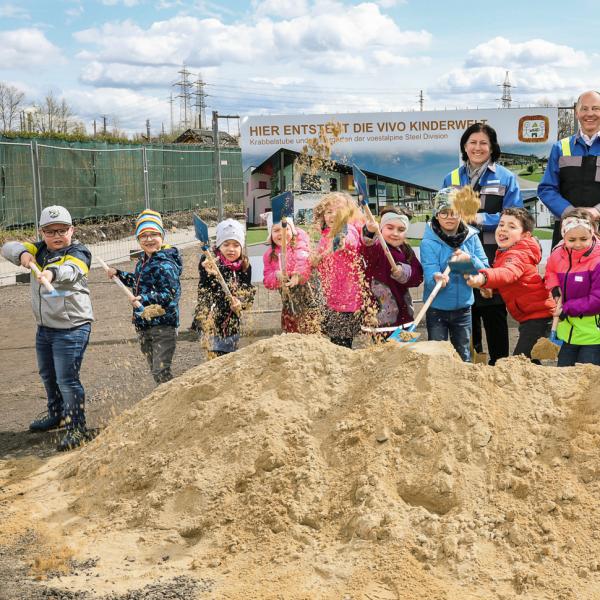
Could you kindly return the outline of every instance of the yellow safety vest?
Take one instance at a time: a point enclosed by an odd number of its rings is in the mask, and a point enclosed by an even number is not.
[[[456,187],[460,186],[460,180],[459,167],[451,172],[451,185]]]

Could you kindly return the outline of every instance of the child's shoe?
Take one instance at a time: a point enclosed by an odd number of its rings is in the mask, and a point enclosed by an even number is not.
[[[68,451],[77,448],[89,440],[88,435],[86,430],[77,428],[68,430],[57,446],[57,451]]]
[[[52,416],[47,413],[40,417],[39,417],[32,422],[29,427],[29,432],[46,432],[52,429],[58,428],[64,425],[61,415]]]

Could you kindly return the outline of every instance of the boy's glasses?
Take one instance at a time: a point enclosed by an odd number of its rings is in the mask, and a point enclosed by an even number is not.
[[[458,218],[458,215],[450,211],[442,211],[437,214],[438,218],[448,219],[457,218]]]
[[[152,233],[142,234],[137,238],[141,241],[149,241],[161,238],[161,237],[160,233],[156,232],[158,233]]]
[[[50,230],[42,229],[42,231],[46,237],[62,237],[66,235],[69,231],[70,227],[69,228],[65,228]]]

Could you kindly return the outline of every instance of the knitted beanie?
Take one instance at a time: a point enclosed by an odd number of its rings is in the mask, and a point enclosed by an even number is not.
[[[165,233],[163,223],[160,213],[157,212],[150,209],[146,209],[140,213],[136,221],[136,239],[143,232],[149,230],[159,232],[164,239]]]
[[[220,247],[226,240],[233,240],[238,242],[243,248],[245,243],[245,235],[244,226],[239,222],[233,219],[227,219],[217,224],[216,232],[216,248]]]

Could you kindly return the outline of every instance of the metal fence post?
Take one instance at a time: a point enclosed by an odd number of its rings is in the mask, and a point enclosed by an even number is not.
[[[222,178],[219,139],[219,116],[217,111],[212,111],[212,127],[213,131],[214,153],[216,184],[217,205],[218,213],[218,220],[220,223],[223,219],[223,201]]]
[[[144,190],[145,208],[148,209],[150,208],[149,185],[148,170],[147,153],[146,148],[144,145],[142,148],[143,178],[144,184]]]
[[[32,180],[33,196],[34,220],[38,242],[40,240],[39,227],[39,218],[42,208],[41,179],[40,181],[39,161],[38,146],[36,141],[31,141]]]

